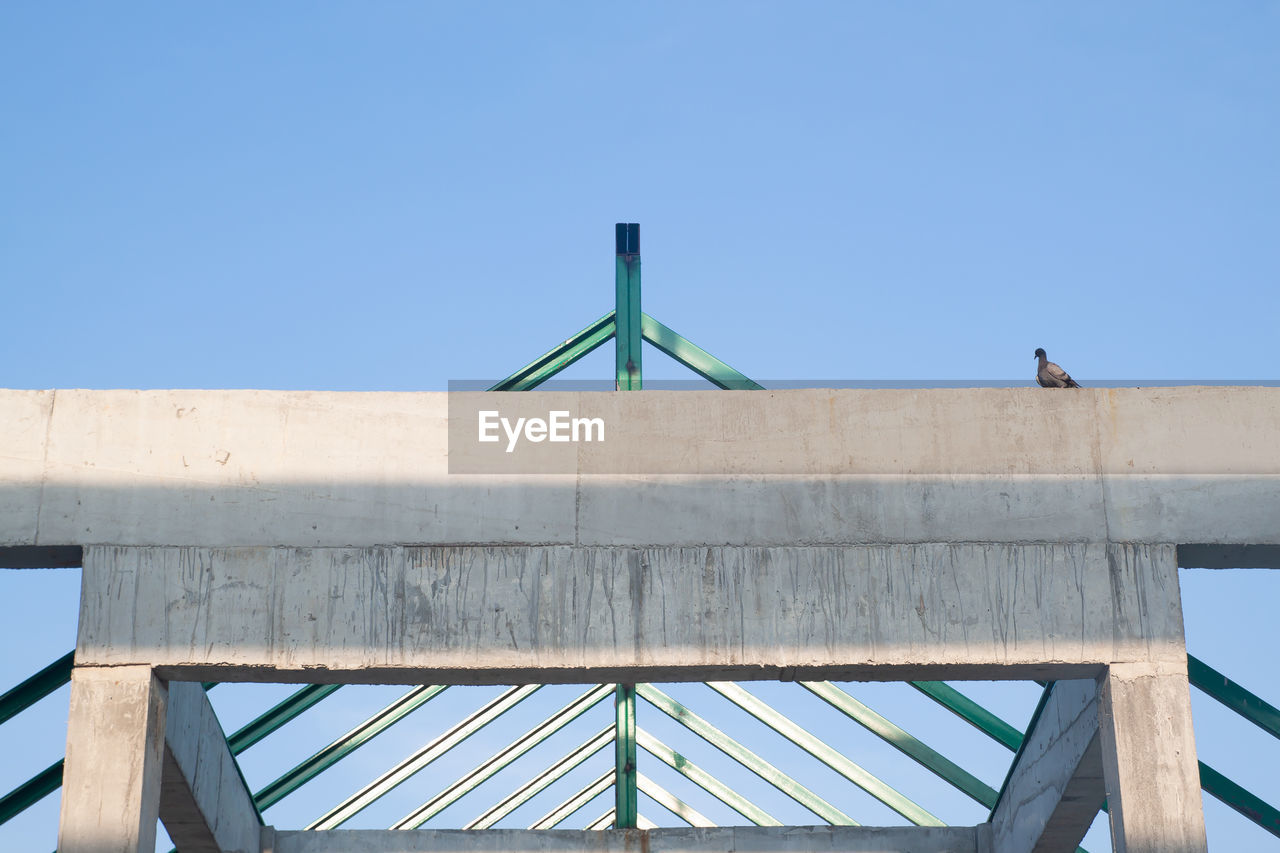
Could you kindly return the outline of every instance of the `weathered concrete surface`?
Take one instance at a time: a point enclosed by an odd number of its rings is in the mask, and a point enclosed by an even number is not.
[[[473,853],[698,853],[883,853],[984,853],[985,827],[812,827],[744,827],[682,828],[586,832],[551,830],[422,830],[410,831],[388,830],[276,831],[270,846],[264,845],[264,853]]]
[[[1181,665],[1173,662],[1113,664],[1102,680],[1099,696],[1100,735],[1114,850],[1118,853],[1204,853],[1207,847],[1185,660]]]
[[[606,443],[569,445],[577,457],[565,475],[448,475],[447,395],[244,391],[0,391],[0,547],[71,546],[78,544],[336,546],[411,544],[515,544],[764,545],[947,541],[1117,541],[1280,545],[1280,388],[1185,388],[1058,391],[1035,389],[860,391],[545,393],[486,395],[485,404],[531,413],[559,407],[609,420]]]
[[[55,391],[0,391],[0,545],[38,544],[39,511],[43,503],[42,489],[46,459],[45,452],[51,429],[51,415]]]
[[[1090,827],[1106,798],[1098,730],[1097,684],[1093,679],[1057,681],[1020,753],[991,820],[994,853],[1072,853]]]
[[[160,800],[160,817],[172,841],[181,853],[259,853],[261,822],[227,745],[224,732],[200,683],[172,682],[168,686],[164,763]]]
[[[1092,677],[1113,660],[1184,660],[1182,623],[1173,545],[913,545],[777,548],[645,548],[498,547],[326,549],[86,548],[77,657],[82,665],[150,664],[174,679],[493,683],[782,678],[968,678]]]
[[[166,689],[147,666],[88,668],[76,666],[72,672],[72,684],[58,842],[60,853],[154,853],[165,734]]]

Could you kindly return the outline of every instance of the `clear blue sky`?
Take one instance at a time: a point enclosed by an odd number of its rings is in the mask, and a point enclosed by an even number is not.
[[[158,387],[443,390],[448,380],[504,376],[612,307],[614,222],[642,223],[646,311],[758,379],[1030,379],[1037,345],[1084,383],[1106,380],[1276,380],[1273,345],[1280,298],[1280,3],[1075,3],[510,3],[7,3],[0,7],[0,289],[4,302],[0,384],[9,387]],[[1267,573],[1183,576],[1195,588],[1189,646],[1278,705],[1273,614],[1280,587]],[[74,576],[0,574],[1,690],[69,647],[74,616]],[[1216,849],[1259,849],[1271,840],[1232,816],[1209,815]],[[1251,754],[1274,768],[1280,750],[1244,731],[1216,746],[1249,773]],[[49,743],[0,776],[0,795],[58,756]],[[45,849],[49,829],[18,835],[0,826],[0,849]],[[574,374],[608,379],[611,356],[600,352]],[[0,729],[0,747],[24,754],[37,734],[13,736]],[[651,350],[646,376],[684,376]],[[37,716],[54,729],[65,716],[65,695]],[[1263,772],[1251,787],[1275,804],[1280,788]],[[66,612],[61,622],[30,604],[45,594]]]

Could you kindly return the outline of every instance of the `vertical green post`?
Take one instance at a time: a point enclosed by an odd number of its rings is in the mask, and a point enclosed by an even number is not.
[[[618,684],[615,693],[615,829],[635,828],[637,824],[638,806],[637,802],[636,735],[636,692],[634,684]]]
[[[616,390],[640,390],[642,386],[641,351],[642,342],[641,309],[641,266],[639,242],[639,223],[617,223],[616,228],[616,308],[615,312],[616,334]]]
[[[617,223],[616,228],[616,304],[615,308],[616,374],[616,390],[640,390],[642,386],[642,327],[639,225],[635,223]],[[634,684],[618,684],[615,690],[615,829],[636,828],[638,812],[637,794],[636,693]]]

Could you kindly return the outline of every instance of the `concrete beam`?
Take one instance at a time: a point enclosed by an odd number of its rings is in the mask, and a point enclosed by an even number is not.
[[[1118,853],[1203,853],[1207,850],[1198,765],[1195,745],[1188,682],[1184,663],[1171,662],[1111,665],[1100,684],[1100,734],[1114,850]]]
[[[1091,679],[1056,682],[1020,752],[992,817],[993,853],[1072,853],[1085,835],[1106,799],[1098,726],[1097,683]]]
[[[978,827],[732,827],[594,831],[528,830],[386,830],[279,831],[264,833],[268,840],[262,853],[513,853],[634,853],[640,851],[658,853],[835,853],[985,853],[986,825]]]
[[[160,818],[179,853],[259,853],[261,821],[227,745],[224,732],[200,684],[189,682],[171,682],[168,686],[164,763],[159,809]]]
[[[1094,676],[1112,661],[1185,659],[1173,545],[973,545],[921,544],[853,547],[711,548],[433,547],[345,549],[86,547],[76,660],[93,665],[147,663],[168,679],[390,683],[486,683],[772,679],[1074,678]]]
[[[154,853],[164,750],[166,689],[147,666],[88,668],[77,666],[73,671],[58,841],[60,853]]]
[[[587,393],[541,392],[477,395],[228,391],[0,391],[0,547],[71,546],[92,544],[328,547],[408,544],[733,545],[847,544],[928,541],[1101,541],[1192,542],[1210,546],[1280,543],[1280,388],[1186,388],[1055,391],[1040,389]],[[561,409],[607,420],[604,445],[540,444],[557,474],[449,475],[449,462],[466,454],[457,430],[450,445],[449,415],[499,403],[514,415]]]

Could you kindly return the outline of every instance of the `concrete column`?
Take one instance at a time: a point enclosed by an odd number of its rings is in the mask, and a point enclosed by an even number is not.
[[[164,750],[167,691],[148,666],[76,667],[73,672],[58,844],[59,853],[154,853]]]
[[[1099,728],[1114,850],[1118,853],[1205,853],[1207,846],[1187,675],[1185,664],[1145,662],[1113,664],[1099,682]]]

